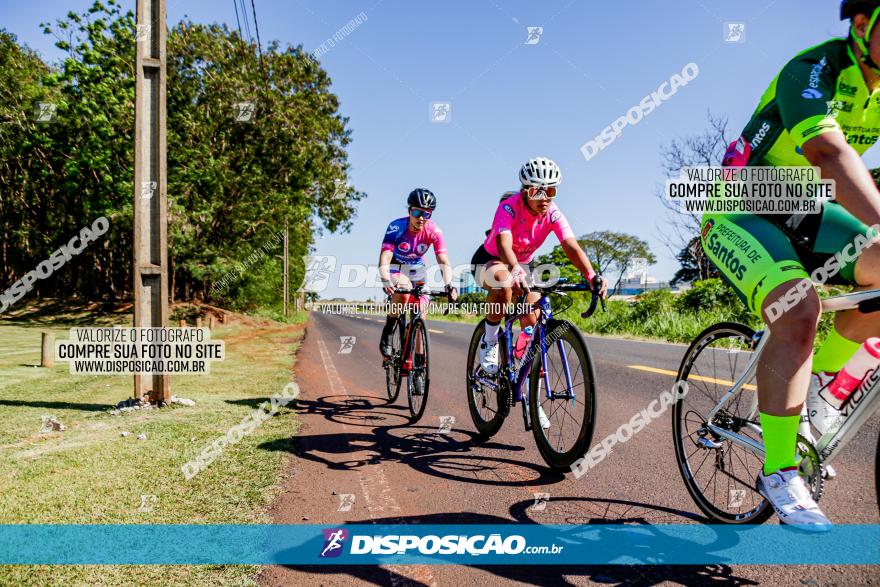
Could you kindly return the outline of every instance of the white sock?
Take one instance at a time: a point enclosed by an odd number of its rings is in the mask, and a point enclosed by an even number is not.
[[[500,326],[500,322],[493,325],[486,322],[485,324],[484,341],[491,344],[496,343],[498,339],[498,334]]]

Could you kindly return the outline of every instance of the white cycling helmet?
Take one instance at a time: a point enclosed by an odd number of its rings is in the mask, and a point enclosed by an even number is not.
[[[519,177],[521,184],[527,186],[546,187],[555,186],[561,183],[561,173],[556,163],[549,158],[541,157],[537,157],[529,160],[522,166],[519,173]]]

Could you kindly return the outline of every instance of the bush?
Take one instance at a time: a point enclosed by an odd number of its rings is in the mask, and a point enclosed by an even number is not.
[[[718,278],[695,281],[691,288],[681,294],[675,302],[675,308],[681,312],[704,312],[716,309],[733,309],[741,304],[735,292],[726,282]]]
[[[658,289],[660,290],[649,291],[639,295],[632,307],[632,318],[636,320],[644,320],[649,318],[654,315],[672,312],[674,308],[675,300],[675,295],[668,289]]]

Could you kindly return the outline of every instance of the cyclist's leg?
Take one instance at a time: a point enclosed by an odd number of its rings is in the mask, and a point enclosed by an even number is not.
[[[828,257],[837,254],[840,262],[840,271],[829,283],[856,285],[856,290],[880,289],[880,246],[870,244],[872,235],[868,227],[838,204],[826,204],[818,231],[814,249]],[[869,337],[880,335],[880,313],[863,314],[856,310],[850,310],[836,315],[834,328],[816,353],[813,368],[815,372],[824,371],[833,373],[839,371],[854,353],[860,344]]]
[[[781,229],[765,219],[753,215],[721,216],[704,217],[702,235],[703,246],[709,257],[751,311],[762,317],[768,325],[770,335],[757,369],[758,393],[766,453],[764,469],[768,473],[794,465],[797,428],[809,381],[812,347],[819,316],[819,299],[808,279],[808,275],[793,246]]]
[[[504,309],[512,300],[512,282],[509,270],[500,260],[491,260],[482,266],[481,277],[481,286],[488,291],[487,299],[486,330],[484,337],[487,342],[493,343],[497,341],[498,329],[504,316]]]
[[[380,340],[380,352],[385,356],[390,355],[390,348],[391,338],[394,333],[394,327],[399,316],[401,314],[405,296],[401,294],[393,294],[391,297],[391,303],[381,335]],[[400,289],[410,289],[412,286],[409,279],[398,271],[392,271],[390,275],[390,279],[394,287]]]

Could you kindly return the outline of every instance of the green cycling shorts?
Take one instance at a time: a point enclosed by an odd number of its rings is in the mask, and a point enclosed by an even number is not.
[[[819,214],[806,215],[795,230],[785,223],[786,218],[745,214],[733,215],[709,214],[703,216],[701,226],[701,240],[703,249],[726,281],[730,283],[749,310],[760,318],[764,300],[773,289],[790,280],[808,279],[817,268],[839,267],[825,283],[839,285],[855,285],[855,265],[857,258],[853,244],[859,235],[865,236],[869,228],[837,203],[826,203]],[[828,260],[841,252],[838,262]]]

